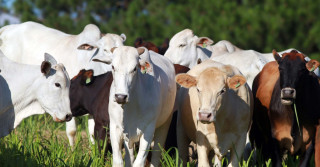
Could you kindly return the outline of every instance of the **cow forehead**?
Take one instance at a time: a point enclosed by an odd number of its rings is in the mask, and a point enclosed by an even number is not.
[[[225,86],[226,78],[227,78],[227,74],[224,72],[215,67],[213,67],[205,70],[201,73],[200,74],[198,78],[198,85],[204,88],[205,89],[215,90]],[[219,91],[218,89],[217,91]]]
[[[54,66],[54,68],[56,71],[56,75],[57,75],[63,78],[65,82],[67,87],[70,87],[70,79],[68,74],[63,64],[56,64],[58,65]]]
[[[305,61],[304,57],[305,58],[303,54],[296,52],[291,52],[287,53],[283,53],[282,55],[282,59],[295,60],[299,59],[304,62]]]
[[[121,46],[116,49],[115,48],[114,53],[113,51],[114,57],[112,63],[115,67],[116,66],[120,65],[124,67],[128,67],[135,66],[138,62],[138,54],[137,49],[133,47]]]
[[[180,43],[185,41],[186,43],[190,38],[194,37],[193,31],[189,29],[186,29],[174,35],[170,41],[169,45],[172,45]]]

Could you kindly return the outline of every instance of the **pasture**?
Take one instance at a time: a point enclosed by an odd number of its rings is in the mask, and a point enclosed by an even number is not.
[[[107,153],[106,158],[103,158],[99,152],[97,145],[92,145],[88,140],[87,117],[81,117],[77,118],[79,123],[77,127],[76,142],[74,150],[71,150],[65,131],[65,123],[55,123],[52,119],[50,115],[46,114],[44,115],[36,115],[23,120],[21,124],[9,135],[0,139],[0,157],[1,167],[23,167],[52,166],[70,166],[79,167],[90,166],[94,167],[99,166],[104,166],[108,167],[112,165],[112,158],[111,153]],[[162,151],[163,158],[161,162],[161,166],[178,166],[177,163],[178,159],[177,156],[170,157],[165,151]],[[288,156],[282,163],[284,167],[291,167],[299,165],[299,157]],[[271,166],[271,160],[265,162],[261,162],[261,158],[258,152],[257,161],[260,166]],[[241,166],[245,167],[248,166],[252,166],[253,159],[252,157],[247,161],[243,161],[239,162]],[[196,160],[187,165],[191,167],[196,166]],[[310,161],[311,167],[315,166],[314,163],[314,155]]]
[[[320,10],[316,9],[320,2],[308,0],[297,2],[293,0],[260,2],[236,1],[153,0],[81,1],[72,0],[66,1],[10,0],[0,2],[0,166],[27,167],[47,166],[94,167],[150,166],[179,167],[239,166],[244,167],[297,167],[320,167],[320,79],[319,62],[315,60],[320,58],[320,40],[316,37],[320,32],[320,21],[317,17]],[[3,14],[12,15],[19,23],[7,21],[1,24]],[[247,136],[256,148],[251,152],[244,148]],[[165,151],[164,142],[169,127],[177,132],[168,131],[168,143],[175,145]],[[43,61],[43,53],[52,54],[52,58]],[[173,111],[177,111],[177,119],[172,120],[174,125],[170,124]],[[106,142],[113,146],[113,154],[106,146]],[[64,64],[61,69],[54,66],[57,62]],[[64,73],[61,77],[58,69]],[[87,113],[91,116],[79,116]],[[92,134],[96,140],[93,144]]]

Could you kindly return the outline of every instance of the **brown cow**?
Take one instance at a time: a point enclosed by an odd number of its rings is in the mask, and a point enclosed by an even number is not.
[[[169,46],[169,40],[167,37],[164,41],[161,46],[157,46],[151,42],[146,42],[142,39],[144,38],[139,37],[135,40],[134,45],[135,48],[141,47],[145,47],[149,50],[151,50],[162,55],[164,55]]]
[[[113,80],[112,73],[108,72],[97,76],[93,76],[93,70],[86,70],[82,69],[71,81],[70,92],[69,97],[70,95],[70,101],[71,111],[74,116],[80,116],[85,114],[89,114],[93,116],[95,122],[94,133],[95,139],[104,141],[106,136],[107,134],[109,139],[109,135],[105,128],[109,126],[109,118],[108,111],[109,97],[110,87]],[[111,144],[108,144],[107,151],[111,151]],[[100,144],[98,146],[101,150]],[[110,142],[108,139],[108,143]]]
[[[319,156],[320,146],[320,137],[314,138],[319,135],[319,124],[320,112],[316,110],[320,108],[320,88],[318,80],[316,76],[312,71],[319,66],[319,62],[312,60],[307,63],[304,59],[304,55],[295,51],[288,53],[284,53],[281,58],[277,52],[273,51],[274,56],[276,61],[271,62],[265,65],[261,72],[257,75],[253,83],[254,106],[253,121],[250,133],[250,141],[255,144],[257,148],[260,148],[265,158],[272,158],[273,166],[281,166],[282,161],[281,157],[285,151],[289,151],[290,154],[295,155],[297,154],[302,156],[301,166],[307,166],[314,149],[314,145],[316,145],[316,155]],[[295,115],[294,108],[296,106],[298,121]],[[316,158],[316,166],[320,166],[318,158]]]

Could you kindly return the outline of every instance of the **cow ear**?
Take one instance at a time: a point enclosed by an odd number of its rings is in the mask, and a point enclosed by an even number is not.
[[[139,63],[138,65],[140,69],[141,73],[143,73],[143,74],[152,72],[152,67],[149,61],[149,57],[148,53],[149,54],[148,50],[144,47],[141,47],[137,48],[137,51],[139,55]]]
[[[82,81],[80,82],[84,85],[87,85],[93,82],[93,74],[94,74],[93,70],[88,70],[84,72],[82,76]]]
[[[240,87],[246,83],[246,81],[245,77],[244,77],[240,75],[235,75],[232,77],[227,79],[227,83],[229,88],[236,90]]]
[[[126,40],[126,36],[123,32],[120,36],[123,40],[124,43]]]
[[[198,38],[196,42],[197,46],[199,46],[205,48],[207,48],[205,47],[214,43],[214,41],[207,37],[201,37],[199,38]]]
[[[50,73],[51,67],[51,63],[48,61],[43,61],[41,65],[41,71],[44,75],[48,75]]]
[[[108,65],[112,63],[112,58],[108,57],[110,56],[105,56],[101,57],[102,56],[92,59],[92,61],[103,63],[108,64]]]
[[[104,63],[109,65],[110,64],[112,63],[112,56],[110,56],[100,55],[96,56],[95,55],[91,57],[92,61]],[[116,48],[117,47],[112,47],[110,51],[113,53]]]
[[[309,71],[313,72],[317,67],[318,69],[318,67],[320,63],[316,60],[313,59],[311,60],[307,63],[306,62],[306,67]]]
[[[188,88],[192,88],[190,87],[196,86],[197,83],[196,78],[190,75],[183,73],[185,74],[180,74],[176,75],[175,79],[177,83],[183,87]]]
[[[145,49],[140,47],[141,48],[137,48],[138,54],[141,55],[145,52]]]
[[[92,50],[96,48],[97,47],[90,44],[85,43],[85,44],[80,45],[77,49],[82,50],[88,50],[88,51]]]
[[[277,63],[280,63],[281,62],[281,58],[279,54],[277,53],[275,49],[274,48],[272,52],[275,59]]]
[[[117,47],[112,47],[114,48],[111,48],[110,52],[111,51],[112,54]]]

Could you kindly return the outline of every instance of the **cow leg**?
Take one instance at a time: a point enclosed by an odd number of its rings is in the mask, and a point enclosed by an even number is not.
[[[186,166],[186,165],[188,161],[188,155],[189,151],[188,146],[189,145],[191,141],[188,138],[184,130],[184,128],[182,124],[180,111],[178,111],[177,128],[176,126],[177,136],[177,142],[179,157],[184,165],[182,166]]]
[[[272,166],[275,167],[281,167],[282,159],[281,157],[279,144],[277,140],[278,139],[272,138],[273,154],[271,155],[272,159],[271,157],[272,161]]]
[[[157,128],[156,128],[154,136],[154,145],[153,150],[156,150],[152,152],[151,163],[150,167],[159,166],[161,155],[161,151],[159,145],[159,143],[162,148],[166,148],[165,147],[164,145],[167,137],[168,130],[172,119],[172,113],[171,115],[164,124]]]
[[[95,144],[95,141],[93,137],[94,137],[94,131],[95,123],[93,117],[90,115],[89,114],[88,121],[88,128],[90,140],[92,144]]]
[[[102,149],[103,148],[107,132],[107,130],[104,126],[104,125],[98,122],[97,123],[96,125],[95,123],[94,130],[94,136],[98,143],[98,146],[100,153]],[[110,150],[108,148],[108,141],[105,142],[107,142],[106,144],[105,153],[112,150]]]
[[[311,143],[307,149],[303,156],[302,161],[301,161],[299,166],[301,167],[305,167],[310,166],[309,163],[311,158],[314,151],[314,147],[315,145],[314,141],[311,141]],[[317,159],[316,157],[315,159]]]
[[[68,122],[66,122],[66,133],[71,147],[73,148],[75,144],[76,127],[76,122],[75,118],[73,118]]]
[[[208,157],[210,149],[207,148],[210,147],[211,147],[207,140],[206,136],[200,131],[197,131],[196,138],[197,149],[198,159],[198,166],[204,167],[208,167],[210,166]]]
[[[214,156],[215,160],[214,161],[214,167],[221,167],[222,166],[221,161],[217,155],[216,153]]]
[[[247,133],[243,134],[239,140],[230,148],[232,148],[231,151],[231,159],[229,164],[228,167],[237,166],[239,166],[239,161],[241,162],[242,157],[244,152],[244,150],[246,146]]]
[[[123,131],[115,124],[110,119],[110,137],[112,148],[113,154],[113,167],[123,167],[123,161],[121,152],[122,148],[123,140],[121,138],[122,133],[123,135]]]
[[[319,159],[320,155],[320,119],[319,122],[317,126],[316,127],[315,142],[315,165],[316,167],[320,167],[320,157]]]
[[[125,158],[125,163],[126,161],[125,166],[127,167],[131,167],[134,162],[134,147],[132,148],[129,147],[129,142],[127,141],[125,141],[125,151],[126,149]],[[128,163],[129,162],[131,163]]]
[[[133,164],[133,167],[140,167],[144,166],[146,159],[147,156],[150,149],[150,147],[153,137],[155,129],[155,125],[153,124],[149,125],[148,126],[148,127],[141,136],[140,138],[139,149],[138,153],[135,160]]]

